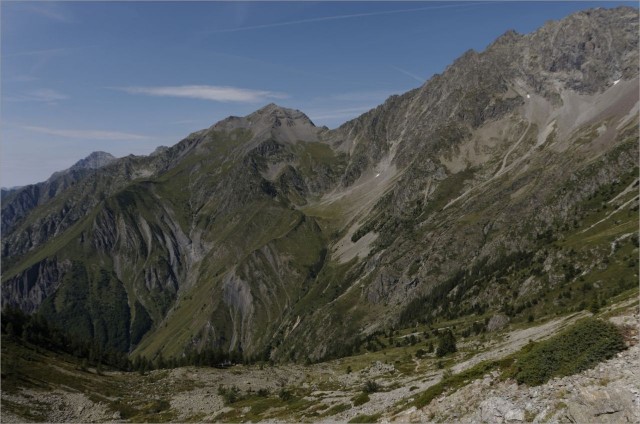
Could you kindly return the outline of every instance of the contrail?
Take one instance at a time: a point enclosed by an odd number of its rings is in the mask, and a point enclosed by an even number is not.
[[[425,83],[426,80],[410,72],[395,66],[392,66],[390,67],[416,80],[422,83]]]
[[[478,3],[472,3],[454,4],[435,6],[430,6],[418,8],[392,10],[384,11],[332,16],[305,19],[267,24],[256,25],[225,29],[213,30],[207,32],[209,33],[221,33],[245,31],[250,30],[270,28],[295,25],[318,22],[365,17],[413,12],[439,9],[465,7],[489,4],[492,2],[482,2]]]

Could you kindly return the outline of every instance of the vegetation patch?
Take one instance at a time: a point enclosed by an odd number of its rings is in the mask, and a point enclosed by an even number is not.
[[[369,402],[370,399],[368,394],[364,392],[360,394],[355,396],[351,399],[354,407],[362,405],[368,402]]]
[[[416,398],[410,405],[421,408],[429,404],[434,399],[442,394],[446,391],[454,391],[463,386],[476,379],[482,378],[487,373],[503,365],[503,361],[485,361],[469,369],[457,374],[443,376],[443,379],[438,383],[430,387]]]
[[[613,324],[597,319],[589,318],[580,321],[563,332],[545,341],[529,344],[517,355],[513,367],[507,375],[516,379],[519,384],[527,384],[533,386],[542,384],[554,377],[568,376],[588,369],[599,363],[612,357],[617,353],[625,349],[624,339],[620,331]]]
[[[330,408],[324,413],[321,415],[324,417],[328,416],[332,416],[345,411],[351,409],[351,406],[347,404],[341,403],[336,405],[335,405]]]
[[[352,423],[372,423],[377,422],[380,418],[382,414],[378,413],[379,414],[367,415],[363,414],[359,415],[356,416],[349,421],[347,422]]]
[[[541,342],[531,343],[513,355],[500,360],[482,362],[469,369],[457,374],[445,373],[441,381],[420,394],[410,405],[421,408],[429,404],[432,400],[446,392],[454,391],[494,370],[502,370],[502,379],[513,378],[520,384],[539,385],[554,377],[571,375],[588,369],[600,362],[610,358],[625,348],[623,336],[615,325],[595,318],[588,318],[578,322],[550,339]]]

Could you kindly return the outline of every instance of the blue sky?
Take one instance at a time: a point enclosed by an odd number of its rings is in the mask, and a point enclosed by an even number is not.
[[[1,2],[1,70],[0,185],[8,187],[46,180],[54,171],[66,168],[93,151],[103,150],[119,156],[150,153],[159,145],[173,145],[189,133],[207,127],[229,115],[245,115],[271,102],[304,111],[318,125],[336,126],[383,102],[390,94],[398,94],[418,86],[434,74],[442,72],[458,55],[471,48],[480,51],[508,29],[529,33],[551,19],[559,19],[575,11],[593,7],[614,7],[621,4],[634,5],[638,2],[352,2],[180,2]]]

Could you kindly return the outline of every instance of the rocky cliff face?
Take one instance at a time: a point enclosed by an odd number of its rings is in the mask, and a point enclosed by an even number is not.
[[[470,51],[418,89],[388,99],[384,104],[332,131],[317,127],[301,112],[271,104],[245,117],[230,117],[148,157],[112,158],[98,153],[43,183],[3,195],[2,216],[3,305],[15,305],[30,312],[37,311],[87,337],[98,337],[105,343],[149,355],[180,355],[189,349],[220,348],[249,356],[286,360],[311,360],[347,353],[360,339],[382,329],[456,316],[501,311],[513,319],[577,308],[629,284],[638,273],[638,261],[630,257],[637,218],[638,92],[638,13],[634,8],[584,11],[525,35],[507,32],[481,53]],[[112,306],[114,326],[104,330],[103,311]],[[569,295],[583,285],[598,288],[581,297]],[[547,298],[547,293],[560,293],[560,300]],[[84,294],[73,299],[74,290]]]

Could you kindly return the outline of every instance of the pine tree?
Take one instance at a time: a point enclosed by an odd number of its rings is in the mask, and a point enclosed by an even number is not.
[[[457,351],[456,340],[451,330],[447,330],[440,335],[438,339],[438,345],[436,351],[436,356],[442,357],[450,353],[453,353]]]

